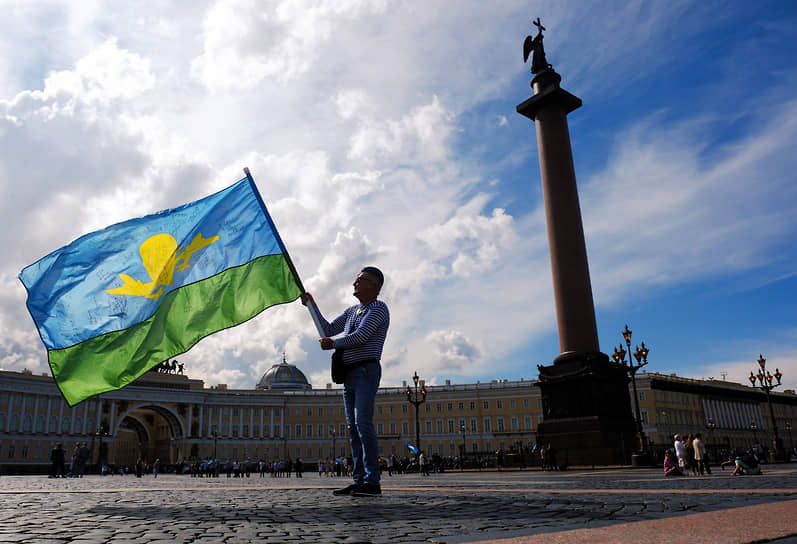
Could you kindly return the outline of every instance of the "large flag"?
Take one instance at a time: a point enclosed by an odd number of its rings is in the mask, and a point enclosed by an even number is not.
[[[94,395],[124,387],[158,364],[186,351],[207,335],[245,322],[270,306],[295,300],[304,291],[283,243],[247,169],[246,177],[224,190],[190,204],[117,224],[84,236],[23,269],[19,276],[28,291],[27,305],[46,348],[53,377],[70,406]]]

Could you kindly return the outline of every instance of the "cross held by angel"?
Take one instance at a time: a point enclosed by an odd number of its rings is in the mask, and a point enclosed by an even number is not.
[[[547,29],[541,24],[539,16],[533,23],[538,29],[537,35],[533,38],[529,35],[525,39],[523,48],[524,52],[524,64],[528,61],[529,54],[533,52],[531,71],[532,74],[537,74],[546,70],[552,69],[552,65],[548,64],[545,55],[543,44],[543,36],[542,31]]]

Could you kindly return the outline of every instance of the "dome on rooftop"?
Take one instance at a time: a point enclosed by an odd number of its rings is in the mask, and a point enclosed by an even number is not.
[[[294,365],[286,363],[284,353],[282,362],[274,365],[264,374],[256,386],[256,390],[299,390],[312,388],[303,372]]]

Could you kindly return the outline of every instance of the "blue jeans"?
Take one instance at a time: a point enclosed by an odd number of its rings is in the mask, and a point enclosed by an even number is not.
[[[349,432],[354,465],[353,472],[353,481],[358,484],[364,483],[379,484],[380,480],[380,473],[378,459],[379,454],[377,436],[373,420],[376,395],[381,377],[381,365],[375,362],[349,370],[345,380],[343,392],[347,424]]]

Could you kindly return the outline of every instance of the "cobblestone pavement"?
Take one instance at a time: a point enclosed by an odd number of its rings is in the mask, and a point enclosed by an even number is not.
[[[713,476],[664,479],[659,469],[612,469],[558,472],[523,471],[446,473],[425,477],[410,475],[383,478],[383,497],[377,498],[335,497],[329,492],[348,483],[345,479],[328,478],[306,473],[303,479],[266,477],[201,479],[175,475],[143,476],[90,476],[80,479],[51,479],[41,476],[0,476],[0,543],[149,544],[202,543],[213,544],[310,542],[315,543],[418,543],[447,544],[484,541],[498,538],[604,527],[644,520],[661,520],[689,514],[768,504],[789,509],[797,503],[797,464],[766,466],[764,475],[735,477],[715,469]],[[792,534],[797,536],[797,521]]]

